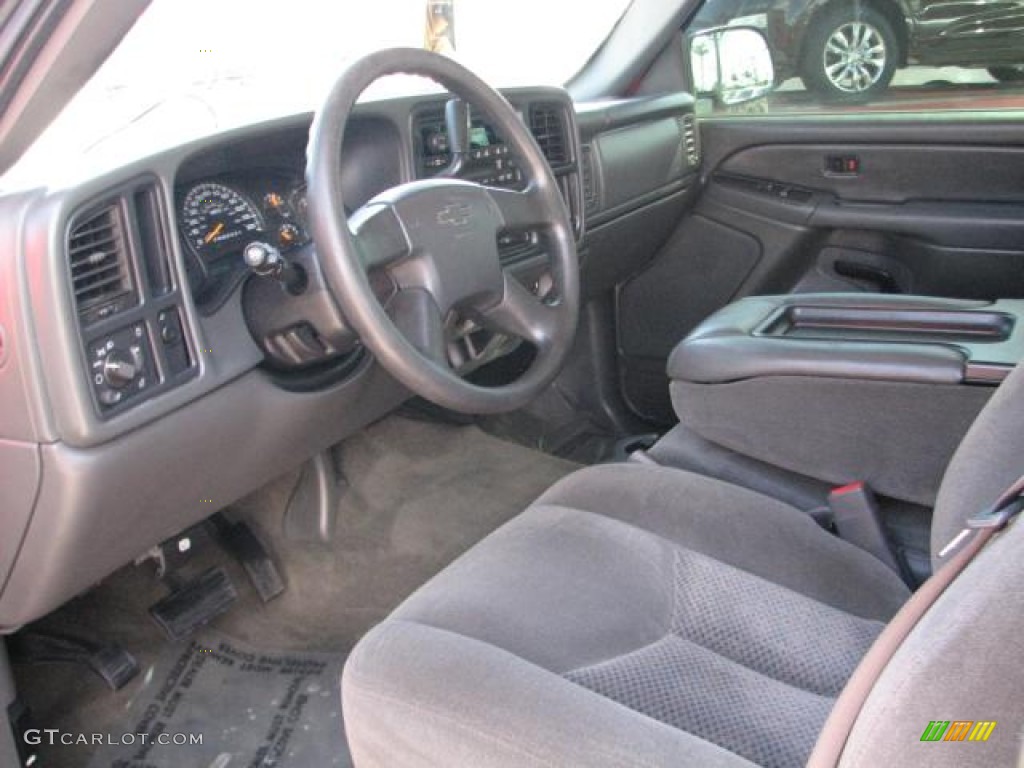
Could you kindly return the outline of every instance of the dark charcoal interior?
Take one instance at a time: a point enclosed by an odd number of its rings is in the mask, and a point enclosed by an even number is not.
[[[371,765],[795,766],[817,761],[860,665],[975,542],[986,541],[888,657],[841,745],[844,765],[994,766],[1020,764],[1022,565],[1018,496],[1024,444],[1024,110],[1005,100],[1022,66],[1000,58],[977,109],[928,83],[929,109],[869,108],[864,94],[820,109],[774,113],[772,98],[727,104],[724,90],[703,91],[689,59],[697,5],[636,0],[568,84],[491,89],[454,59],[409,48],[377,52],[342,73],[318,110],[244,124],[70,180],[62,173],[0,195],[0,765],[102,768]],[[9,87],[49,86],[19,129],[0,137],[0,161],[59,108],[130,24],[106,4],[92,4],[89,40],[63,40],[63,55],[39,37],[73,4],[41,3],[21,45],[0,49],[0,112],[20,103]],[[63,734],[202,732],[203,743],[174,746],[35,738],[46,729]],[[396,72],[426,74],[443,88],[386,98],[357,98],[370,79]],[[997,723],[979,743],[925,744],[936,717]],[[839,6],[820,4],[813,17],[772,9],[762,35],[774,38],[783,20],[819,37]],[[869,1],[862,16],[881,34],[906,14]],[[769,74],[813,78],[808,60],[789,50]],[[4,41],[22,16],[0,14]]]

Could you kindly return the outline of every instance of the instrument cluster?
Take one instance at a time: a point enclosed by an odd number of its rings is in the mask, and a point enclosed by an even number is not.
[[[246,246],[254,242],[268,243],[284,253],[309,243],[308,211],[305,181],[288,174],[268,172],[199,180],[184,187],[178,193],[178,211],[179,233],[185,245],[190,286],[199,303],[221,304],[220,299],[233,288],[246,272],[242,253]]]

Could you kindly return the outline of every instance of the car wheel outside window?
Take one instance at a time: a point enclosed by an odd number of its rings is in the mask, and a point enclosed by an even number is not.
[[[808,90],[829,101],[860,102],[867,101],[888,87],[901,57],[898,40],[888,19],[872,7],[844,4],[835,4],[812,22],[805,39],[800,76]]]

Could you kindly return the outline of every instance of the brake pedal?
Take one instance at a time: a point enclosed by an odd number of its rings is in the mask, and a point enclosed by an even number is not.
[[[238,598],[238,594],[226,570],[221,567],[214,567],[181,586],[149,608],[152,617],[172,641],[182,639],[226,612]]]

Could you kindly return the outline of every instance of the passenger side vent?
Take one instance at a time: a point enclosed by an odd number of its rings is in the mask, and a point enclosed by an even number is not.
[[[684,152],[689,166],[698,166],[700,163],[700,157],[699,134],[695,116],[690,113],[679,118],[679,129]]]
[[[584,203],[584,209],[587,214],[593,214],[599,207],[598,191],[596,185],[593,151],[591,145],[586,145],[581,148],[581,169]]]
[[[113,204],[75,224],[70,233],[68,243],[68,252],[74,297],[78,309],[82,313],[100,305],[110,305],[110,311],[101,315],[112,313],[128,303],[128,299],[134,296],[128,261],[126,230],[123,212],[120,205]]]
[[[530,129],[549,164],[553,167],[563,165],[569,162],[567,137],[561,109],[559,106],[551,104],[539,104],[533,106],[530,111]]]

